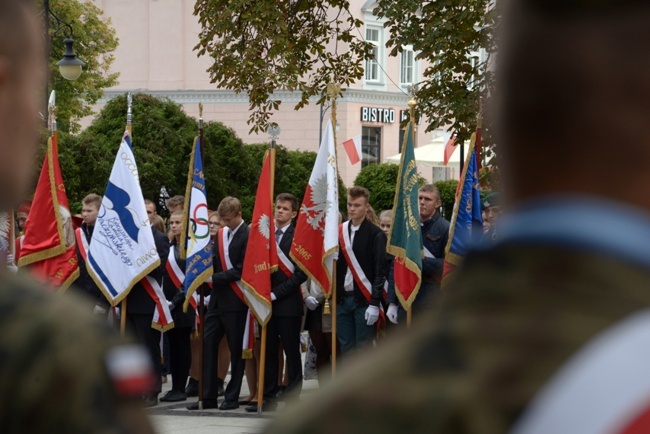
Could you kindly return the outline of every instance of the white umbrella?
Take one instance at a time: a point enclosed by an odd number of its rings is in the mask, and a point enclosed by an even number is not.
[[[444,137],[437,137],[429,144],[415,148],[415,158],[416,162],[419,166],[430,167],[459,167],[459,151],[457,150],[458,146],[455,146],[451,157],[447,166],[444,165],[444,150],[447,142]],[[401,159],[401,153],[386,158],[386,162],[400,163]],[[466,141],[464,145],[464,155],[466,158],[469,147],[469,141]]]

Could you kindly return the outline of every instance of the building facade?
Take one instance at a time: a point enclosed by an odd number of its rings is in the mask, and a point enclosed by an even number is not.
[[[111,98],[129,92],[142,92],[168,98],[182,105],[189,115],[198,117],[198,103],[204,103],[203,117],[207,121],[219,121],[229,126],[247,143],[268,142],[267,134],[250,134],[248,96],[215,87],[206,71],[213,60],[206,56],[198,57],[193,49],[198,44],[200,28],[197,17],[193,16],[194,0],[92,0],[110,18],[120,40],[111,70],[120,73],[118,86],[105,90],[105,96],[99,103],[97,110]],[[364,20],[365,25],[362,31],[367,41],[374,43],[375,59],[366,61],[364,78],[347,89],[337,103],[337,139],[340,175],[347,186],[351,185],[362,167],[368,164],[385,162],[386,158],[400,152],[403,132],[400,128],[400,120],[408,113],[408,87],[418,82],[423,68],[412,49],[405,47],[403,52],[396,57],[390,57],[385,46],[388,32],[373,14],[374,1],[350,0],[350,10],[354,15]],[[315,100],[299,111],[293,109],[300,96],[289,92],[278,92],[273,97],[283,102],[271,119],[282,128],[278,142],[289,149],[314,151],[318,149],[322,129],[331,115],[330,106],[319,106]],[[346,140],[359,135],[362,139],[362,163],[351,165],[341,145]],[[434,169],[421,167],[420,172],[428,181],[457,177],[456,169]],[[444,132],[425,133],[425,119],[416,132],[416,146],[429,144]]]

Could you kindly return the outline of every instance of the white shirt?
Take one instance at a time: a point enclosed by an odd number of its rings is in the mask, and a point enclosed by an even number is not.
[[[346,292],[350,292],[354,290],[354,280],[349,263],[348,268],[345,276],[344,283],[344,289]],[[350,238],[350,243],[353,247],[353,245],[355,234],[358,230],[360,226],[354,226],[350,223],[349,227],[351,231]]]

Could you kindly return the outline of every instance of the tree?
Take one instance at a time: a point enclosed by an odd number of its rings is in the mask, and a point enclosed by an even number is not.
[[[373,57],[368,45],[355,32],[364,24],[350,15],[349,2],[344,0],[287,1],[261,0],[198,0],[195,11],[203,28],[197,48],[199,55],[207,54],[215,60],[209,71],[213,80],[218,86],[249,94],[252,130],[264,130],[268,124],[271,110],[278,108],[280,102],[273,99],[273,91],[280,89],[302,92],[302,99],[295,109],[303,107],[309,96],[322,96],[329,81],[338,82],[345,86],[361,78],[365,60]],[[404,46],[411,45],[419,58],[429,63],[415,92],[420,113],[429,119],[427,130],[448,126],[464,140],[474,131],[481,101],[485,101],[492,78],[487,61],[479,61],[472,55],[481,48],[490,53],[496,16],[496,2],[492,0],[435,0],[423,2],[418,0],[378,0],[373,14],[384,20],[391,36],[387,42],[391,56],[397,56]],[[490,145],[490,128],[484,128],[484,145]]]
[[[361,186],[367,188],[370,192],[370,204],[378,214],[382,211],[388,209],[392,209],[395,197],[396,188],[399,172],[399,165],[395,164],[372,164],[362,168],[354,182],[354,186]],[[420,177],[419,184],[424,185],[426,181]]]
[[[59,130],[75,133],[80,130],[79,119],[92,114],[92,107],[103,95],[103,89],[117,85],[119,73],[109,73],[109,69],[114,60],[113,53],[119,43],[115,31],[111,26],[111,20],[102,16],[103,12],[90,1],[68,0],[50,0],[50,8],[54,15],[71,26],[75,42],[74,49],[79,59],[85,62],[81,76],[76,81],[68,81],[59,74],[56,64],[62,57],[65,50],[63,41],[69,30],[65,27],[54,37],[50,38],[50,55],[49,60],[50,80],[49,89],[55,89],[57,94],[58,122]],[[50,16],[50,30],[55,31],[59,25],[54,18]]]
[[[455,200],[455,196],[458,184],[458,180],[448,180],[444,181],[439,181],[433,184],[439,189],[442,206],[442,214],[447,220],[451,220]]]
[[[199,35],[200,41],[196,48],[200,56],[206,54],[215,60],[209,70],[212,82],[221,87],[248,93],[251,113],[248,124],[252,124],[251,132],[265,131],[269,124],[270,112],[279,108],[280,101],[273,99],[273,92],[277,90],[298,91],[302,96],[295,109],[306,106],[310,97],[319,96],[319,103],[326,99],[325,88],[330,81],[346,86],[363,77],[363,61],[370,56],[372,46],[357,36],[363,22],[350,15],[348,0],[296,0],[292,1],[198,0],[194,8],[203,29]]]

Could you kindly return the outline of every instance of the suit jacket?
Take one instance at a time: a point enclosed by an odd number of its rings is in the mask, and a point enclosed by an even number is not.
[[[450,223],[441,215],[438,210],[432,217],[421,225],[423,246],[431,252],[435,258],[423,258],[422,282],[421,287],[413,303],[413,307],[417,308],[421,305],[432,303],[434,297],[439,291],[444,263],[445,249],[448,242],[449,235]]]
[[[223,268],[219,251],[219,246],[220,242],[218,235],[214,243],[214,259],[213,264],[215,273],[212,278],[213,284],[210,302],[208,308],[209,311],[215,310],[226,312],[241,311],[245,311],[249,308],[239,297],[230,285],[231,282],[235,282],[241,279],[242,272],[249,234],[249,228],[244,222],[232,237],[228,249],[229,255],[233,268],[227,271]]]
[[[433,432],[441,434],[506,434],[531,400],[559,368],[583,345],[615,323],[638,311],[650,308],[650,270],[602,253],[526,245],[511,245],[469,255],[457,270],[449,288],[444,290],[443,309],[416,318],[408,333],[398,335],[376,347],[371,365],[362,360],[337,377],[337,387],[330,387],[323,399],[313,402],[304,402],[284,412],[265,432],[269,434],[352,432],[394,433],[397,428],[402,432]],[[385,401],[386,389],[400,400]],[[341,404],[346,407],[345,414],[340,413]]]
[[[127,298],[127,313],[140,314],[149,314],[153,316],[155,307],[155,303],[141,284],[137,283],[131,290]],[[151,227],[154,237],[156,248],[161,260],[160,266],[153,270],[149,275],[155,279],[158,283],[162,285],[162,279],[169,252],[169,239],[162,233],[153,227]]]
[[[184,327],[193,327],[195,324],[195,312],[191,304],[188,308],[187,312],[183,312],[183,306],[181,302],[172,308],[171,313],[175,328]],[[165,266],[163,269],[163,286],[162,286],[165,297],[168,301],[174,301],[178,302],[180,295],[178,294],[183,294],[183,286],[180,288],[176,288]],[[186,260],[180,258],[180,251],[174,239],[170,245],[170,253],[171,251],[171,246],[174,246],[174,254],[175,260],[181,270],[185,273]]]
[[[295,271],[290,278],[280,269],[275,273],[272,274],[272,293],[276,295],[276,300],[272,302],[272,312],[274,316],[291,317],[300,317],[303,313],[303,302],[300,285],[306,281],[307,277],[299,267],[295,267]],[[289,255],[294,234],[294,228],[291,224],[285,231],[279,243],[279,247],[286,256],[291,260]]]
[[[79,271],[79,277],[71,288],[87,297],[94,303],[102,306],[108,308],[110,305],[100,289],[89,274],[86,265],[86,263],[81,252],[82,247],[77,242],[76,249]],[[80,229],[88,244],[90,243],[94,229],[94,226],[89,226],[85,223],[82,223]]]
[[[378,306],[383,297],[383,288],[386,278],[386,246],[387,240],[385,234],[379,227],[364,219],[357,232],[354,238],[352,248],[359,263],[366,276],[372,285],[372,293],[370,305]],[[342,252],[341,251],[337,265],[337,298],[340,300],[344,295],[345,290],[344,287],[345,276],[348,269],[348,265]],[[357,304],[361,306],[369,304],[355,281],[354,284],[354,296]]]

